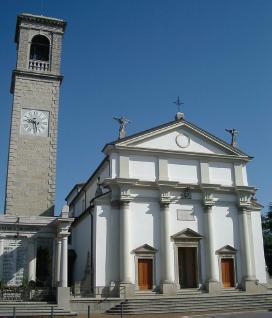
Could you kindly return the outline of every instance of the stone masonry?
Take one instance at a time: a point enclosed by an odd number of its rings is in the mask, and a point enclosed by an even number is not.
[[[60,20],[25,14],[17,16],[17,23],[15,41],[17,44],[17,59],[16,68],[13,72],[11,91],[13,99],[9,151],[6,191],[5,214],[12,214],[30,216],[54,216],[54,211],[56,164],[57,130],[58,117],[59,97],[59,90],[62,78],[60,74],[61,50],[62,38],[66,23]],[[49,121],[48,136],[42,136],[21,134],[20,131],[22,109],[27,109],[40,110],[49,112]],[[29,69],[29,63],[30,49],[32,38],[36,35],[44,35],[49,39],[50,47],[49,69],[45,70]]]

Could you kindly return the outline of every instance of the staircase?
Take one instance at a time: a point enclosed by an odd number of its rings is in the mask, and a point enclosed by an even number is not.
[[[71,316],[72,317],[76,317],[77,313],[70,312],[55,304],[50,304],[46,302],[0,302],[0,317],[13,317],[14,306],[15,307],[16,317],[41,317],[45,316],[47,317],[51,317],[52,307],[54,316],[63,317]]]
[[[128,299],[123,302],[123,314],[148,314],[171,313],[192,313],[217,312],[263,310],[267,310],[272,309],[272,293],[260,294],[251,294],[243,292],[231,292],[216,296],[205,294],[187,295],[175,297],[165,297],[159,296],[147,298],[138,298]],[[122,310],[120,302],[120,304],[108,310],[107,313],[112,314],[120,314]]]

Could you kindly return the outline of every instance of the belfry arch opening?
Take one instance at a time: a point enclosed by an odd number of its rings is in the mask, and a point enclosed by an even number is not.
[[[30,60],[48,62],[49,60],[50,43],[47,37],[42,35],[37,35],[32,38],[30,50]]]

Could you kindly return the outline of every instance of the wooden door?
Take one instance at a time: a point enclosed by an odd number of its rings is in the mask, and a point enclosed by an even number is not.
[[[151,259],[138,259],[138,281],[139,289],[141,290],[148,289],[152,289],[153,281],[153,260]]]
[[[234,287],[234,263],[232,258],[222,258],[221,261],[222,282],[224,288],[233,287]]]

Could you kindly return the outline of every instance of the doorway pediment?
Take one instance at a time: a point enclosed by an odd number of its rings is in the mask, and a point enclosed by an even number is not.
[[[143,244],[145,245],[142,245],[132,251],[133,253],[138,254],[155,254],[158,250],[151,246],[147,244]]]
[[[235,248],[229,245],[226,245],[216,251],[216,254],[234,254],[238,251]]]
[[[175,241],[185,241],[183,240],[189,241],[187,240],[197,241],[203,238],[203,236],[196,232],[191,229],[187,228],[171,236],[171,238]]]

